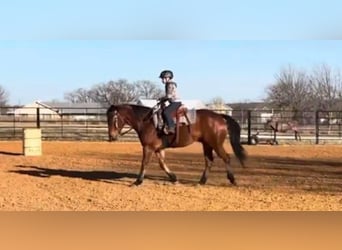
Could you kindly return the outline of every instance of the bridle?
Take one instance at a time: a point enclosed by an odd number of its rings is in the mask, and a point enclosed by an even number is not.
[[[112,118],[112,121],[116,129],[120,129],[117,127],[119,126],[119,120],[121,121],[123,125],[121,129],[124,127],[125,124],[128,124],[121,116],[117,110],[114,110],[114,114]],[[161,104],[161,102],[158,102],[144,117],[142,120],[142,121],[146,121],[146,119],[150,118],[153,114],[154,113],[156,108],[160,109],[159,108],[159,107]],[[133,127],[131,125],[130,128],[126,131],[122,133],[121,134],[121,130],[120,130],[119,135],[120,136],[122,136],[128,133],[133,130]]]
[[[120,129],[119,136],[122,136],[128,133],[132,130],[133,130],[133,127],[131,127],[126,131],[122,133],[121,132],[121,131],[125,124],[127,124],[127,123],[121,116],[118,112],[119,111],[115,110],[114,113],[112,120],[113,123],[116,129],[119,129],[118,127],[119,125],[119,118],[122,123],[123,124],[121,129]]]

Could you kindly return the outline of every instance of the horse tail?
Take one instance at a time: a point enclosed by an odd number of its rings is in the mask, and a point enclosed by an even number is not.
[[[242,146],[240,140],[241,127],[240,126],[232,117],[224,114],[221,114],[222,117],[226,120],[227,124],[228,132],[229,132],[230,142],[235,155],[239,160],[242,166],[244,167],[244,161],[246,160],[247,156],[245,149]]]

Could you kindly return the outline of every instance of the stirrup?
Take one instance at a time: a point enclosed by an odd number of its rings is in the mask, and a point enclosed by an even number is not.
[[[163,130],[162,130],[165,135],[168,135],[169,133],[168,129],[165,127],[164,126]]]
[[[175,134],[175,128],[171,128],[173,129],[168,129],[168,134]]]

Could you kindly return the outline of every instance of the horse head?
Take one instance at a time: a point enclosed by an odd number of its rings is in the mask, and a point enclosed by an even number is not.
[[[125,124],[125,116],[124,118],[122,111],[121,113],[119,107],[115,105],[112,105],[108,108],[107,112],[108,132],[109,137],[109,141],[113,141],[117,140]]]
[[[108,131],[109,137],[109,141],[117,140],[118,136],[121,136],[127,133],[133,129],[137,132],[141,126],[142,123],[151,121],[152,112],[153,110],[151,108],[138,105],[130,104],[120,104],[118,105],[112,105],[108,108],[107,113]],[[125,132],[121,132],[125,125],[132,127]]]

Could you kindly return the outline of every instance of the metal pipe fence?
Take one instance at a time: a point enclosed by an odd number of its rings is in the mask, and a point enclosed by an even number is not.
[[[286,127],[295,122],[295,128],[298,132],[302,141],[308,143],[314,144],[333,143],[342,143],[342,111],[334,111],[330,110],[318,111],[309,111],[287,112],[279,110],[233,110],[231,116],[241,125],[241,140],[245,143],[254,144],[257,137],[260,143],[273,141],[295,141],[295,134],[293,129]],[[106,114],[106,110],[102,108],[94,109],[83,108],[80,113],[80,109],[68,108],[63,107],[59,113],[53,114],[45,114],[40,108],[36,108],[34,112],[21,114],[13,113],[14,107],[0,107],[0,140],[20,140],[23,136],[23,129],[28,128],[42,128],[42,140],[93,140],[100,141],[108,139]],[[132,141],[138,140],[136,133],[133,131],[126,134],[121,140]],[[275,119],[277,123],[277,128],[276,130],[267,123],[270,119]],[[214,110],[221,113],[225,111],[222,110]]]

